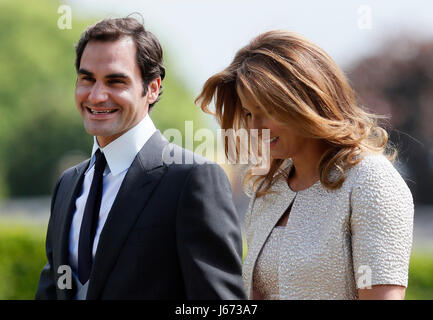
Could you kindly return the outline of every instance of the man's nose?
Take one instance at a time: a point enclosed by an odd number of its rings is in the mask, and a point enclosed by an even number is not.
[[[88,98],[89,102],[93,104],[97,104],[105,101],[108,99],[108,95],[106,90],[105,85],[100,82],[95,82],[91,90]]]

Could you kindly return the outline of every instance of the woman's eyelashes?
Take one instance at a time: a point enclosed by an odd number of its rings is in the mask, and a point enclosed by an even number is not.
[[[242,107],[242,109],[241,109],[245,117],[250,117],[251,116],[251,112],[250,112],[246,109]]]

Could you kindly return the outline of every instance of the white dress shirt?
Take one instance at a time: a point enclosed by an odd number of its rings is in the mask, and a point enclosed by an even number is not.
[[[78,247],[80,230],[86,203],[92,182],[94,173],[95,153],[99,148],[105,156],[107,161],[107,165],[103,174],[103,186],[102,197],[97,228],[94,240],[92,253],[94,258],[97,248],[100,235],[112,206],[123,180],[136,156],[148,140],[156,130],[156,129],[149,115],[146,115],[145,118],[134,127],[103,148],[99,147],[96,137],[94,137],[94,141],[90,165],[85,174],[82,190],[75,202],[76,208],[73,217],[69,235],[69,262],[73,272],[77,276],[78,268]]]

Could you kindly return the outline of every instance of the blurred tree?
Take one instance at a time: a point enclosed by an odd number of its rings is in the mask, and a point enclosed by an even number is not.
[[[57,12],[60,2],[51,0],[28,1],[2,0],[0,4],[0,42],[2,46],[0,54],[0,121],[0,196],[25,196],[50,194],[60,171],[89,155],[93,141],[91,137],[85,133],[81,119],[76,109],[73,95],[76,78],[74,66],[75,53],[74,46],[85,27],[99,19],[90,22],[81,20],[72,13],[72,29],[59,29],[57,23],[60,16]],[[193,103],[193,97],[167,67],[167,78],[163,81],[164,91],[161,100],[154,108],[151,115],[157,127],[163,132],[168,128],[176,128],[184,133],[184,120],[193,120],[196,127],[204,126],[202,117]]]
[[[390,139],[397,148],[399,153],[397,166],[410,187],[416,203],[433,204],[433,64],[433,41],[414,40],[408,36],[400,36],[384,44],[383,49],[372,56],[362,59],[347,71],[349,77],[361,103],[370,110],[380,114],[392,116],[386,123],[390,134]]]

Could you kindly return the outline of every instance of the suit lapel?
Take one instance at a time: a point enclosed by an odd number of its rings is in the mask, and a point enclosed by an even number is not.
[[[57,239],[56,243],[58,249],[54,248],[53,253],[53,262],[55,270],[54,271],[56,274],[57,268],[61,265],[69,265],[69,236],[72,218],[76,208],[75,205],[75,201],[81,190],[85,171],[87,168],[90,160],[87,160],[79,165],[75,168],[69,181],[64,181],[65,189],[59,200],[60,205],[59,212],[54,213],[59,217],[59,219],[56,230],[60,230],[57,234],[61,235]],[[60,299],[72,299],[75,290],[58,290],[58,295]]]
[[[129,233],[145,206],[153,190],[159,182],[166,170],[162,158],[162,153],[164,148],[168,141],[164,139],[159,131],[156,131],[143,147],[134,160],[125,177],[120,188],[101,233],[89,281],[89,286],[87,295],[87,299],[98,299],[109,275],[116,262],[124,243],[127,238]]]

